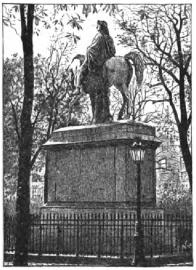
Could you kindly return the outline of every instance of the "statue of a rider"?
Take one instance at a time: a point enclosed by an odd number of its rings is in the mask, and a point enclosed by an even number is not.
[[[98,20],[97,23],[97,30],[98,32],[94,38],[91,45],[87,48],[86,57],[81,69],[79,77],[76,91],[80,91],[81,87],[82,88],[89,73],[94,74],[101,74],[101,71],[104,63],[110,58],[114,56],[116,52],[113,40],[109,33],[108,27],[106,22]]]

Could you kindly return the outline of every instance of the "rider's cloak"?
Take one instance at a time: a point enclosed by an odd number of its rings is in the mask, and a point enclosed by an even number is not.
[[[91,45],[87,48],[87,56],[88,70],[92,72],[95,72],[100,69],[105,62],[106,61],[110,58],[114,56],[116,52],[113,40],[109,35],[105,35],[99,32],[94,38]]]

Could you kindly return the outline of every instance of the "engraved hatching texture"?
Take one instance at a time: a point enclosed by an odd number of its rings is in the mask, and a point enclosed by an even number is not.
[[[57,193],[58,195],[57,200],[60,201],[64,200],[69,201],[75,201],[80,194],[79,190],[80,178],[80,151],[76,150],[71,150],[67,151],[59,151],[61,152],[60,157],[58,160],[58,172],[56,181],[57,183]]]
[[[103,202],[116,202],[131,201],[136,199],[136,184],[137,182],[136,167],[131,158],[128,147],[121,145],[122,146],[113,147],[109,146],[96,148],[76,149],[68,150],[64,149],[49,152],[48,177],[48,201],[57,201],[82,202],[86,201]],[[149,199],[154,198],[155,192],[154,154],[154,150],[150,149],[146,149],[144,162],[141,167],[142,195]]]
[[[56,158],[55,152],[51,151],[48,151],[48,200],[50,201],[54,201],[55,199],[55,180],[54,180],[56,177],[56,166],[55,162]]]
[[[61,131],[61,130],[54,132],[51,139],[49,140],[52,142],[85,142],[94,141],[107,140],[125,138],[131,138],[135,136],[145,135],[146,137],[155,135],[155,131],[154,127],[146,126],[138,124],[137,125],[121,124],[121,125],[111,126],[113,127],[107,126],[100,127],[98,128],[100,129],[91,127],[92,128],[85,128],[81,130],[67,130]]]
[[[129,149],[126,149],[125,157],[126,175],[125,185],[126,195],[126,199],[127,201],[131,201],[136,199],[137,181],[137,174],[136,167],[130,155]]]
[[[148,198],[150,197],[152,198],[154,194],[152,193],[156,190],[154,190],[155,180],[155,176],[154,172],[155,168],[154,159],[155,151],[152,149],[146,149],[144,162],[141,167],[141,194],[146,197]]]
[[[74,201],[76,197],[77,199],[78,193],[78,187],[80,176],[80,155],[79,151],[74,150],[71,150],[67,151],[57,151],[55,152],[50,154],[49,163],[49,175],[48,200],[51,201],[58,201],[69,200]]]
[[[115,193],[114,168],[114,148],[108,147],[106,148],[100,148],[77,150],[62,150],[58,152],[50,153],[49,164],[49,177],[48,200],[51,201],[115,201]]]
[[[120,147],[116,147],[115,156],[115,173],[116,191],[116,201],[126,201],[125,190],[125,181],[126,177],[125,162],[125,150],[126,150],[125,146],[118,146]]]
[[[102,148],[86,149],[82,150],[82,159],[81,164],[82,164],[81,168],[82,174],[81,172],[82,185],[80,190],[84,195],[83,200],[88,201],[88,200],[93,201],[113,201],[114,199],[115,186],[114,179],[114,171],[113,167],[114,153],[114,148],[110,147]]]

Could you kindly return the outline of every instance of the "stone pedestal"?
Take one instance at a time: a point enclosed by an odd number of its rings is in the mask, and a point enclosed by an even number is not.
[[[151,126],[141,123],[132,121],[120,121],[106,124],[62,128],[54,131],[50,140],[45,143],[43,147],[47,150],[47,174],[45,186],[45,194],[48,202],[40,209],[44,213],[53,211],[58,212],[84,212],[104,211],[108,212],[119,211],[127,211],[134,210],[136,205],[136,183],[137,179],[136,172],[136,166],[132,160],[130,153],[130,147],[134,137],[139,137],[147,146],[144,161],[141,166],[142,196],[142,206],[145,211],[155,208],[156,200],[155,154],[156,149],[160,143],[155,137],[155,128]]]

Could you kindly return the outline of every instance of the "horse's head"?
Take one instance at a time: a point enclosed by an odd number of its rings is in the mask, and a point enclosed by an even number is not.
[[[69,76],[68,74],[68,80],[71,85],[72,89],[74,90],[78,85],[78,81],[81,67],[85,57],[81,55],[76,55],[72,60],[70,66],[69,64],[68,72]]]

